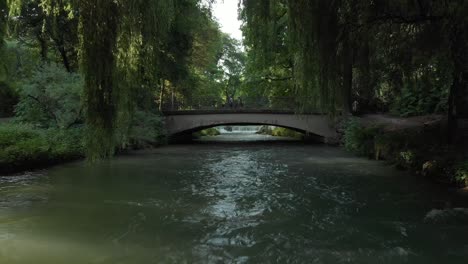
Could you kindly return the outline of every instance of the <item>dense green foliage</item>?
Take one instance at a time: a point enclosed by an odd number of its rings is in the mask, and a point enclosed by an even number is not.
[[[460,184],[464,186],[468,186],[468,161],[464,161],[466,162],[461,162],[455,165],[455,180]]]
[[[374,151],[374,141],[376,136],[379,132],[379,127],[375,126],[365,127],[360,124],[358,120],[354,119],[350,119],[347,124],[345,129],[344,140],[344,145],[347,150],[355,153],[359,155],[368,156],[372,155]]]
[[[138,1],[110,0],[0,0],[0,99],[2,115],[10,115],[15,103],[17,120],[41,128],[66,129],[84,125],[87,156],[92,160],[111,156],[116,151],[134,144],[138,146],[155,145],[164,140],[160,112],[170,109],[193,109],[243,106],[259,108],[292,109],[299,111],[317,111],[331,114],[348,113],[390,112],[403,116],[442,113],[449,115],[449,131],[455,131],[457,118],[468,118],[468,17],[468,3],[462,0],[446,1],[387,1],[255,0],[240,0],[240,16],[243,21],[244,44],[221,32],[211,13],[210,1],[192,0],[160,0]],[[348,133],[349,148],[362,153],[367,147],[351,143],[365,141],[375,132],[356,130]]]
[[[54,129],[39,129],[30,125],[12,124],[0,125],[0,172],[12,172],[25,169],[38,167],[74,159],[84,157],[83,130],[78,128],[64,130]]]
[[[284,0],[243,0],[242,17],[245,23],[244,30],[248,55],[247,80],[268,80],[261,96],[270,98],[272,94],[292,94],[301,110],[321,109],[332,113],[338,111],[363,113],[388,110],[404,116],[433,113],[445,113],[451,116],[468,116],[467,48],[468,42],[467,17],[468,5],[467,1],[356,1]],[[455,120],[450,116],[450,123]]]
[[[148,147],[152,147],[157,146],[163,144],[167,141],[166,134],[164,130],[163,121],[161,116],[150,112],[137,111],[133,118],[132,123],[128,137],[129,137],[129,142],[131,148],[136,148],[138,149]]]
[[[262,126],[258,132],[256,133],[260,134],[269,135],[277,137],[286,137],[298,139],[304,139],[305,134],[287,128],[272,126]]]
[[[4,38],[6,25],[8,9],[7,8],[7,0],[0,0],[0,56],[3,56],[3,52]],[[0,63],[0,67],[2,67],[4,63]],[[1,74],[0,77],[2,76]]]
[[[403,117],[410,116],[424,115],[425,114],[434,113],[443,114],[448,112],[448,94],[449,90],[448,83],[440,86],[433,86],[430,84],[426,84],[423,82],[416,82],[411,84],[406,84],[402,89],[400,95],[397,96],[392,105],[390,110],[396,114]],[[432,87],[431,89],[426,88],[427,86]]]
[[[221,134],[218,129],[214,128],[208,128],[194,133],[193,136],[197,138],[205,136],[217,136]]]
[[[4,82],[0,82],[0,118],[5,117],[9,117],[13,115],[14,111],[14,105],[16,105],[18,101],[18,96],[16,92],[8,83]]]
[[[20,101],[16,108],[18,120],[44,127],[57,127],[64,128],[85,122],[88,157],[92,159],[111,156],[116,149],[128,145],[130,140],[138,144],[164,135],[163,131],[147,131],[153,129],[160,130],[162,125],[157,114],[149,114],[164,109],[169,104],[171,108],[190,108],[210,104],[220,106],[223,102],[224,92],[227,86],[223,84],[224,76],[223,66],[225,47],[235,42],[221,33],[216,22],[212,19],[209,7],[195,0],[111,1],[60,1],[52,0],[38,1],[34,0],[18,1],[12,0],[2,4],[2,34],[8,20],[8,39],[12,41],[14,48],[0,56],[5,59],[5,82],[10,88],[9,93],[19,93]],[[15,59],[14,54],[23,54],[26,50],[29,54],[26,65],[23,59]],[[147,126],[142,126],[142,112],[148,122]],[[8,99],[9,108],[15,103]],[[83,82],[77,72],[83,74]],[[11,20],[7,18],[8,12],[7,3]]]
[[[18,121],[35,124],[39,126],[46,127],[68,128],[73,125],[83,123],[83,119],[81,101],[83,82],[79,74],[67,72],[64,68],[54,64],[45,64],[40,66],[32,75],[31,77],[25,80],[18,90],[20,96],[20,100],[16,107],[16,116]]]

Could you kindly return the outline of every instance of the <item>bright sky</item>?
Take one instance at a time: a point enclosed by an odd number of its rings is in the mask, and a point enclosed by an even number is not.
[[[240,29],[241,25],[241,21],[238,20],[238,0],[218,0],[213,6],[213,14],[217,19],[221,26],[221,30],[226,33],[230,34],[234,38],[240,41],[242,40],[242,33]]]

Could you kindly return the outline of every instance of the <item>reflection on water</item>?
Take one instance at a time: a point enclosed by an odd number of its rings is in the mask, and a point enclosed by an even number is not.
[[[0,263],[240,263],[464,263],[468,254],[468,221],[462,204],[456,202],[456,209],[443,208],[447,201],[454,197],[419,179],[392,169],[381,163],[353,157],[336,148],[280,143],[271,145],[214,145],[210,144],[169,146],[147,153],[136,154],[91,166],[79,162],[58,167],[39,173],[0,178]]]

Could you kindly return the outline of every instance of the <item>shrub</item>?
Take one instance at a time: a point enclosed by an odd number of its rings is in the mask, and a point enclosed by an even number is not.
[[[257,134],[270,135],[272,135],[273,131],[272,133],[272,128],[270,126],[264,125],[262,126],[261,126],[259,130],[255,133]]]
[[[24,125],[5,125],[0,127],[0,164],[7,166],[16,166],[25,163],[38,162],[46,158],[49,147],[48,143],[44,134],[34,129],[33,127]]]
[[[268,135],[280,137],[289,137],[299,139],[303,139],[305,135],[301,133],[288,128],[278,127],[267,126],[265,125],[266,126],[261,126],[257,133],[258,134]]]
[[[209,136],[217,136],[221,134],[216,128],[208,128],[194,133],[195,138],[196,137]]]
[[[392,107],[392,112],[404,117],[436,113],[445,113],[448,109],[448,86],[445,84],[427,84],[423,82],[407,82],[403,88],[400,95],[396,99]]]
[[[3,125],[0,125],[0,148],[4,149],[9,146],[13,145],[24,140],[34,139],[43,135],[36,130],[35,130],[33,126],[28,125],[16,124],[7,124]]]
[[[353,152],[359,155],[364,155],[369,156],[374,154],[374,141],[376,136],[379,132],[380,128],[376,126],[366,127],[360,124],[358,120],[354,119],[350,119],[347,124],[345,128],[344,143],[346,150]]]
[[[37,167],[55,163],[62,161],[83,157],[83,143],[82,129],[77,128],[65,130],[53,129],[46,130],[42,129],[38,129],[30,125],[14,124],[10,124],[0,126],[0,164],[1,172],[9,172]]]
[[[76,127],[71,129],[49,129],[45,131],[45,133],[49,142],[50,152],[49,154],[52,159],[57,160],[69,160],[84,157],[85,150],[84,141],[84,127]]]
[[[302,139],[304,135],[302,133],[286,128],[278,127],[274,127],[271,133],[272,136],[285,137],[289,137],[293,138]]]
[[[149,112],[136,111],[131,126],[129,134],[129,140],[130,145],[134,148],[142,148],[146,147],[157,146],[165,143],[167,140],[166,132],[164,128],[164,124],[163,119],[160,115]]]
[[[0,118],[3,117],[8,117],[13,116],[14,112],[14,108],[15,106],[18,102],[18,95],[14,89],[9,85],[5,82],[0,82]]]
[[[28,122],[46,128],[52,127],[67,128],[82,118],[81,114],[81,99],[83,83],[81,76],[75,73],[68,73],[63,67],[52,63],[43,65],[34,72],[19,88],[20,99],[15,110],[17,119],[22,122]]]
[[[408,150],[404,151],[400,151],[397,160],[396,158],[396,163],[397,167],[406,169],[410,169],[416,167],[415,165],[417,161],[416,158],[416,154],[411,150]]]
[[[459,163],[455,165],[455,179],[456,183],[461,185],[464,186],[468,186],[468,161],[464,161],[466,162],[459,162]]]

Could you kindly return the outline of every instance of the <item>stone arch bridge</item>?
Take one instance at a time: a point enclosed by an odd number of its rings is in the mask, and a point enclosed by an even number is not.
[[[292,129],[306,134],[323,138],[333,138],[337,135],[336,130],[331,123],[329,116],[322,114],[296,114],[292,112],[287,112],[264,110],[259,111],[245,110],[211,110],[207,111],[195,110],[189,110],[187,111],[168,111],[164,112],[166,128],[170,137],[175,137],[211,127],[226,125],[270,125]]]

